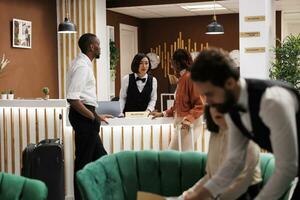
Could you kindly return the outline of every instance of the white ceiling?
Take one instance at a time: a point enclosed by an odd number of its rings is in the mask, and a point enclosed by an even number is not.
[[[145,6],[127,7],[109,8],[108,10],[139,18],[153,18],[176,17],[191,16],[204,15],[209,15],[213,14],[213,11],[197,11],[195,12],[189,11],[181,7],[182,6],[205,4],[210,4],[213,2],[202,2],[198,3],[191,3],[171,4],[157,5]],[[300,0],[275,0],[276,10],[281,10],[286,13],[295,13],[296,15],[300,15]],[[226,0],[224,1],[219,1],[215,2],[226,8],[225,10],[216,10],[216,14],[220,14],[239,13],[239,0]]]

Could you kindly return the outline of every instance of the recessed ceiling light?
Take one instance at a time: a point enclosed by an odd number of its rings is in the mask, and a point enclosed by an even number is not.
[[[226,8],[219,4],[215,4],[215,6],[214,8],[214,4],[198,4],[194,5],[181,5],[182,8],[187,10],[190,11],[194,12],[199,11],[206,11],[215,10],[213,9],[218,10],[226,10]]]

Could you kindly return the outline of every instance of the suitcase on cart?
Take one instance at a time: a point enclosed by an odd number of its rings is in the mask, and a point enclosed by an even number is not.
[[[64,191],[64,153],[63,146],[60,141],[60,139],[46,139],[41,141],[37,144],[29,144],[24,150],[22,154],[22,166],[21,175],[26,177],[31,178],[37,179],[43,181],[46,185],[48,189],[48,200],[64,200],[65,196]]]

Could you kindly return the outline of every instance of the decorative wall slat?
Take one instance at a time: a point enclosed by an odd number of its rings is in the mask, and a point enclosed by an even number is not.
[[[58,62],[59,78],[59,94],[60,98],[65,98],[66,94],[66,75],[68,67],[73,59],[77,56],[80,51],[77,44],[79,37],[83,34],[88,32],[96,34],[96,0],[68,0],[67,7],[66,9],[65,0],[56,0],[58,8],[57,25],[63,21],[66,15],[66,10],[68,11],[71,21],[76,25],[77,29],[77,34],[58,34],[58,58],[59,64]],[[97,66],[96,62],[93,62],[94,72],[96,80],[96,84],[98,82],[97,71]]]

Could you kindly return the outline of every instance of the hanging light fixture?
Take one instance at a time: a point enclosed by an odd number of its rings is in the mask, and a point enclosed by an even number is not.
[[[215,12],[215,0],[214,1],[214,13],[212,22],[207,26],[207,29],[206,34],[224,34],[224,29],[222,25],[217,22]]]
[[[67,2],[67,0],[65,0],[66,18],[65,16],[64,22],[60,23],[58,27],[58,33],[76,33],[76,25],[70,21],[69,17],[68,8],[69,8]]]

